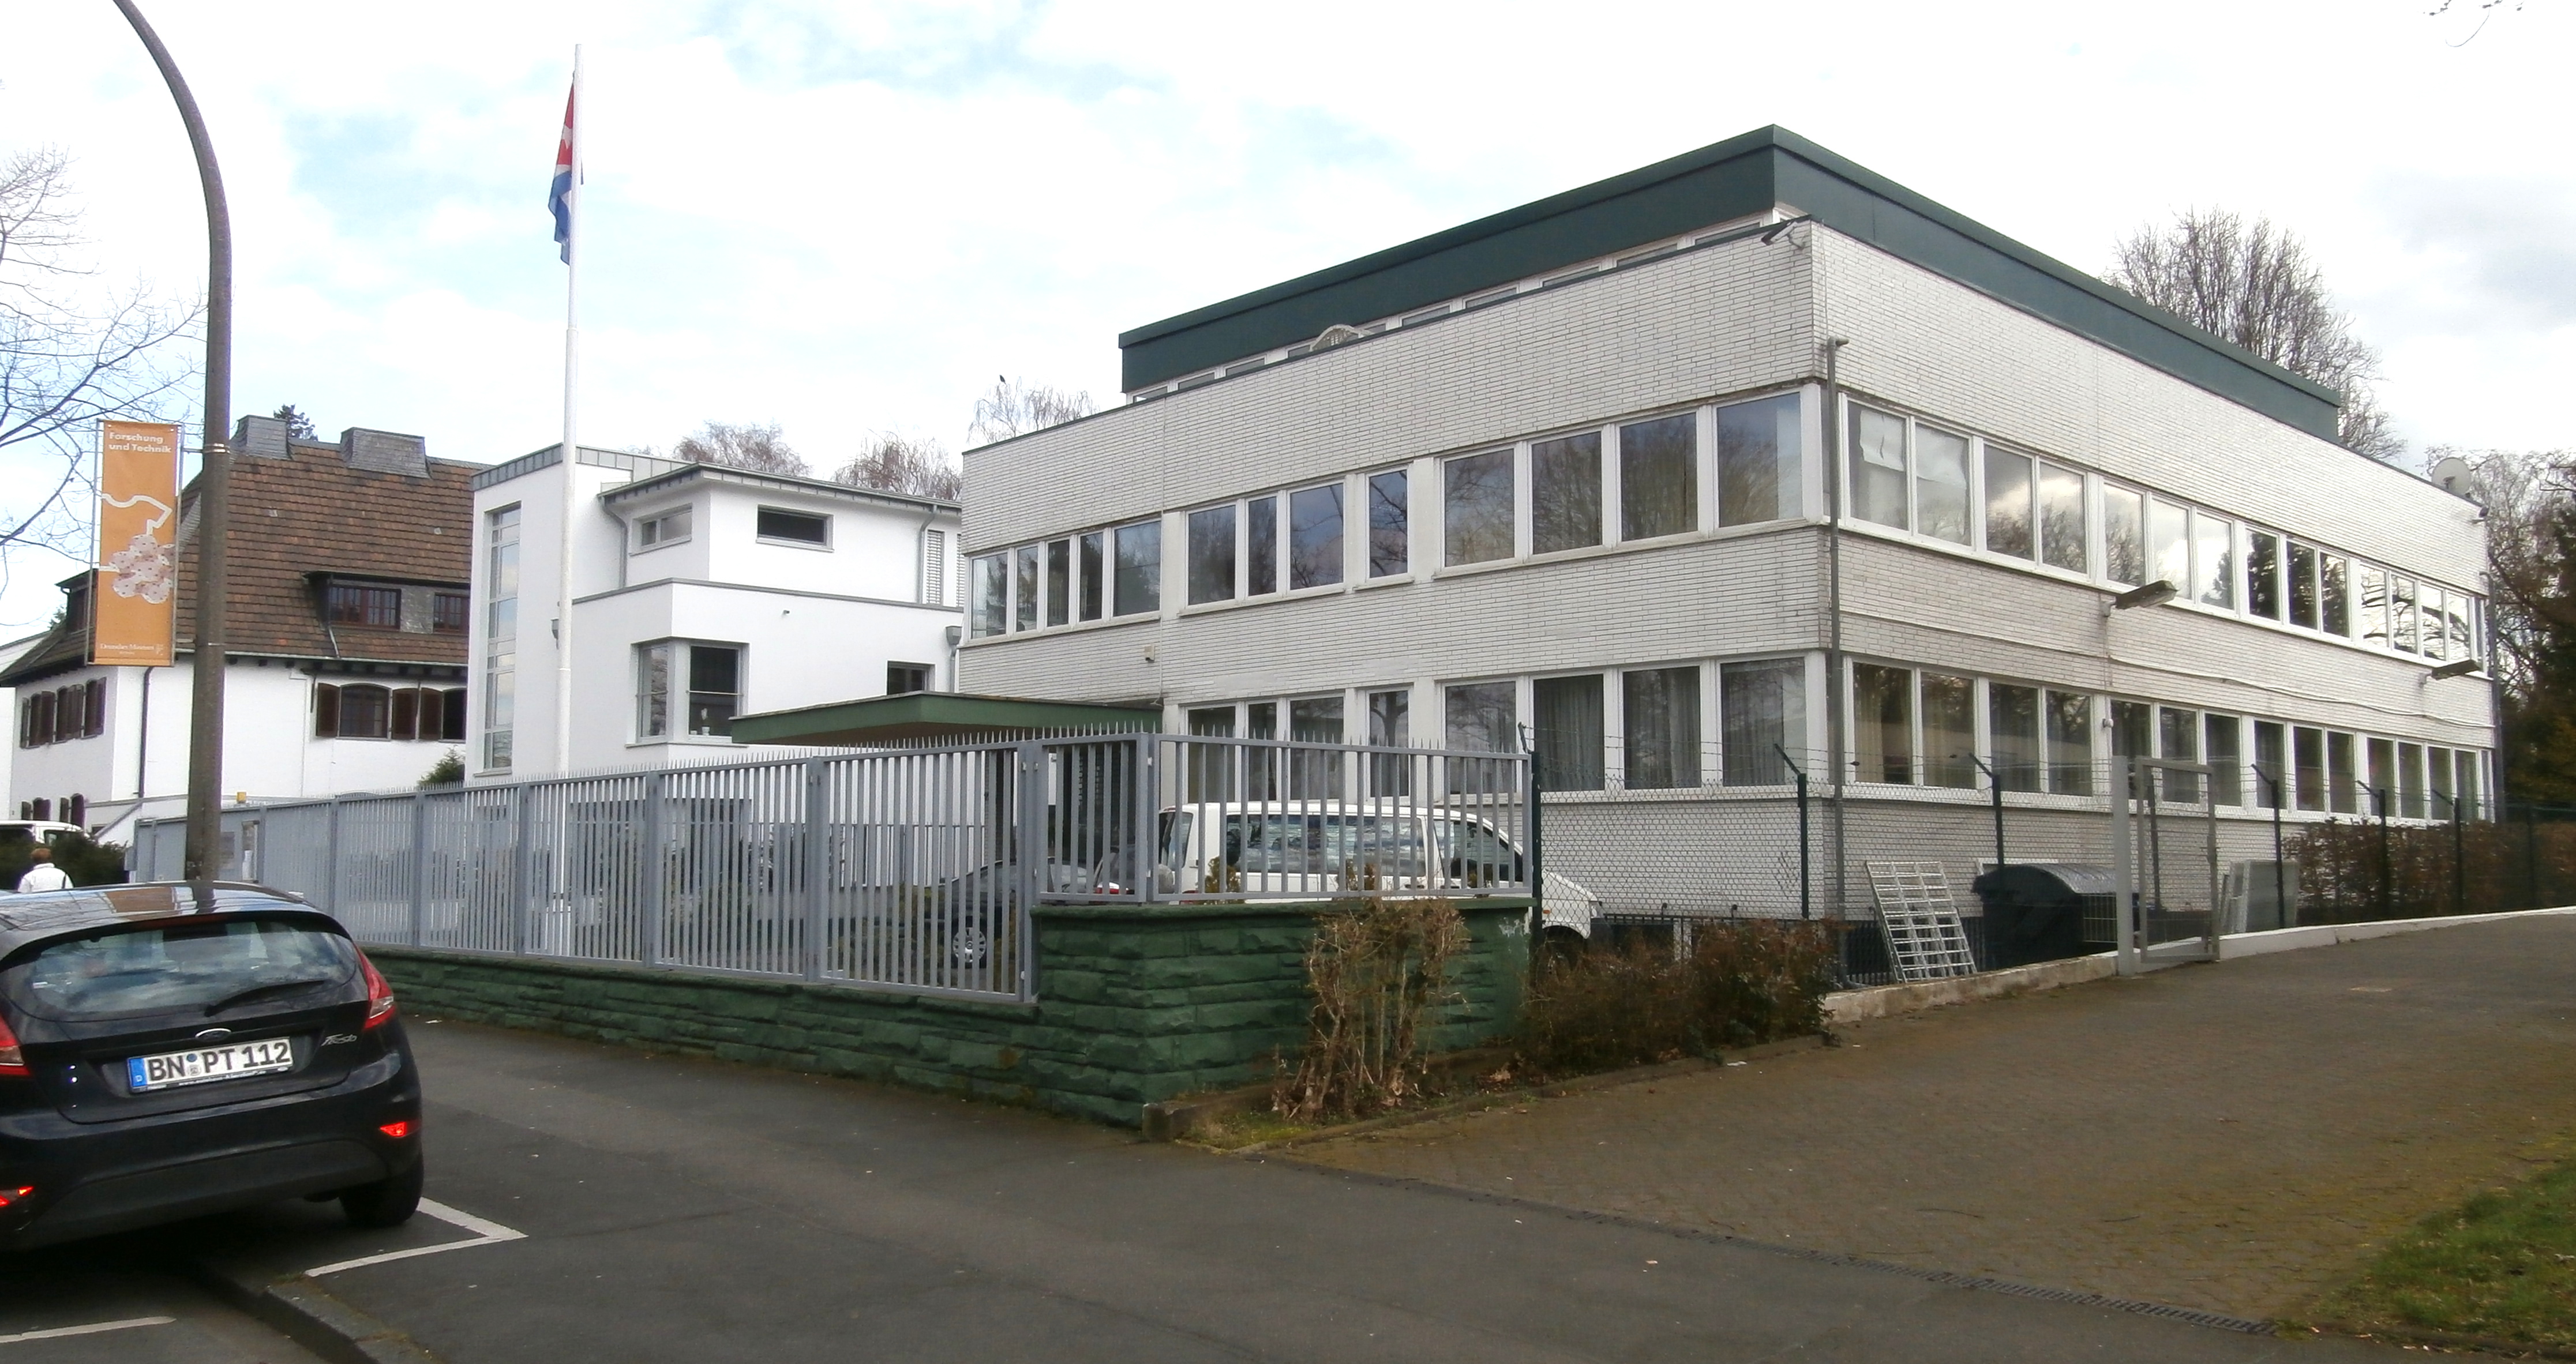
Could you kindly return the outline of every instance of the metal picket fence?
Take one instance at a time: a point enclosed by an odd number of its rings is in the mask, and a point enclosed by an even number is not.
[[[1031,905],[1308,898],[1358,892],[1527,893],[1532,878],[1526,760],[1516,756],[1142,733],[889,750],[232,807],[223,811],[223,875],[294,892],[337,915],[359,941],[833,983],[913,993],[1025,1000],[1035,996]],[[138,880],[179,877],[184,821],[143,822],[132,850]]]

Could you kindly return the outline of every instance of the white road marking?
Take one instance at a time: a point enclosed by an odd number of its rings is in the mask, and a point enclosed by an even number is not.
[[[317,1277],[342,1271],[421,1256],[526,1238],[524,1233],[425,1198],[418,1203],[420,1212],[476,1234],[469,1239],[367,1256],[315,1267],[303,1272],[309,1277]]]
[[[8,1335],[0,1335],[0,1345],[47,1339],[77,1336],[140,1327],[170,1324],[176,1319],[167,1315],[145,1317],[67,1327],[46,1329]]]

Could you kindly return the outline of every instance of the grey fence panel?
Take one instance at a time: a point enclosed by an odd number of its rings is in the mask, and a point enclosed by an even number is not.
[[[424,815],[420,865],[422,904],[420,945],[467,950],[508,951],[513,948],[521,900],[517,883],[518,808],[520,788],[485,786],[429,795]]]
[[[348,798],[339,804],[331,912],[362,942],[405,943],[411,938],[411,905],[419,862],[414,845],[415,797]]]
[[[827,761],[823,768],[824,824],[832,841],[825,867],[821,975],[833,979],[941,993],[1025,996],[1029,934],[1026,907],[1015,872],[1018,748],[991,747],[893,752]]]
[[[643,803],[649,788],[643,773],[618,776],[537,783],[521,788],[526,885],[520,896],[522,950],[535,955],[624,962],[640,961],[640,912],[648,860]]]
[[[737,767],[702,766],[669,769],[663,774],[661,863],[664,879],[659,959],[669,965],[786,976],[806,975],[807,916],[803,894],[807,878],[806,765],[800,762]]]

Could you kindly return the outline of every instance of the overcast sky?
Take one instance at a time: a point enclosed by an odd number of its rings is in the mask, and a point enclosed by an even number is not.
[[[2386,368],[2382,397],[2412,442],[2537,448],[2575,443],[2563,413],[2576,342],[2576,173],[2568,161],[2564,62],[2576,24],[2557,0],[2428,16],[2439,0],[2131,4],[1507,4],[1087,5],[449,1],[436,5],[144,0],[203,103],[226,171],[239,249],[235,412],[298,404],[329,434],[353,424],[424,434],[436,456],[498,461],[553,442],[559,426],[564,279],[543,205],[574,43],[587,72],[583,441],[665,447],[703,420],[774,421],[819,469],[845,461],[869,429],[895,429],[961,446],[975,395],[1002,372],[1116,397],[1118,331],[1775,122],[2081,269],[2099,270],[2119,235],[2192,204],[2267,214],[2305,237]],[[148,60],[107,0],[0,0],[0,152],[46,142],[70,151],[105,277],[190,293],[202,284],[202,217],[183,134]],[[0,600],[0,623],[42,622],[67,563],[22,562]]]

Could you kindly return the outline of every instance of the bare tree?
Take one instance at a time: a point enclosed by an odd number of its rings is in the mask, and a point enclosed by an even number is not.
[[[2506,789],[2516,800],[2576,801],[2576,450],[2529,452],[2434,448],[2427,452],[2427,465],[2451,455],[2465,460],[2472,470],[2470,495],[2485,512],[2488,532],[2489,631],[2497,676],[2503,687]]]
[[[782,440],[782,428],[777,424],[733,424],[710,421],[703,424],[699,432],[677,442],[670,457],[681,461],[722,466],[750,471],[797,476],[810,476],[810,465]]]
[[[936,440],[912,438],[889,431],[875,434],[860,455],[833,474],[834,480],[847,485],[946,501],[956,501],[962,493],[962,475],[942,446]]]
[[[2320,272],[2297,237],[2260,216],[2249,221],[2230,210],[2194,208],[2163,228],[2145,227],[2115,247],[2115,264],[2102,278],[2266,360],[2342,393],[2339,436],[2345,446],[2377,459],[2394,459],[2404,452],[2371,388],[2378,375],[2376,353],[2355,334],[2351,317],[2335,308]]]
[[[994,388],[976,400],[970,434],[977,443],[992,443],[1086,416],[1095,409],[1089,392],[1064,390],[998,375]]]
[[[100,288],[76,256],[82,245],[67,155],[57,148],[36,148],[0,156],[0,472],[0,573],[16,550],[46,548],[83,563],[88,559],[90,454],[101,419],[175,420],[187,412],[185,384],[195,371],[184,350],[170,344],[193,335],[200,309],[161,303],[142,287]]]

